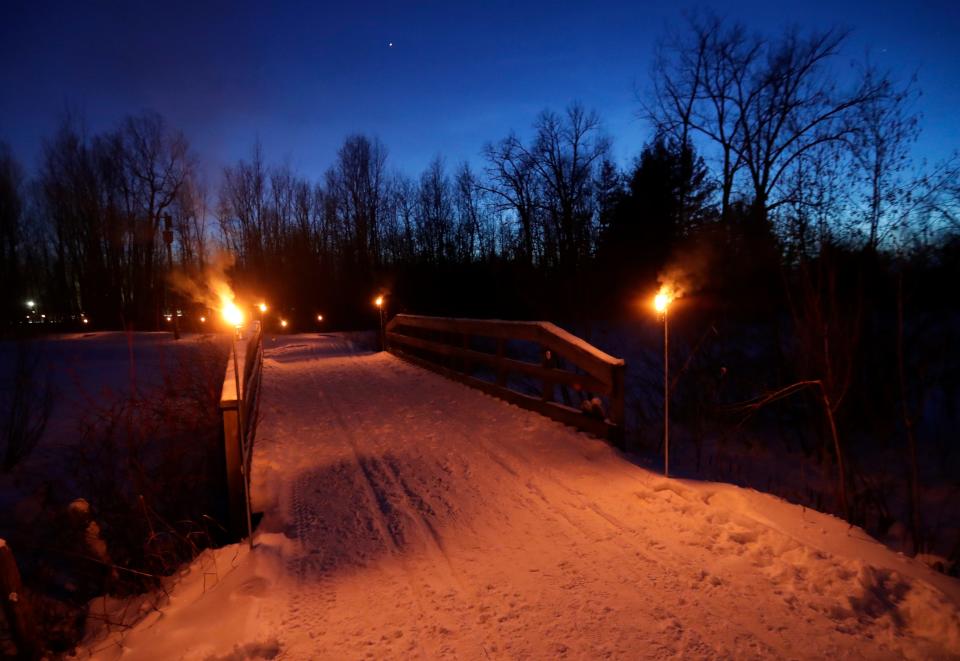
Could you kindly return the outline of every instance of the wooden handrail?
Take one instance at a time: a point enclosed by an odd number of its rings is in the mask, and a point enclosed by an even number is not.
[[[614,441],[622,440],[624,419],[624,384],[625,362],[606,353],[551,323],[540,321],[509,321],[434,317],[400,314],[391,319],[386,327],[388,349],[406,359],[516,404]],[[571,387],[589,400],[592,395],[608,396],[609,406],[600,416],[594,409],[588,412],[553,401],[553,392],[556,385]],[[505,343],[511,339],[539,345],[542,359],[539,364],[507,357]],[[508,376],[511,372],[541,380],[541,396],[537,398],[509,388]],[[473,336],[496,339],[496,354],[480,351],[470,347]],[[497,375],[494,383],[473,376],[473,365],[492,367]],[[423,331],[459,336],[460,345],[445,340],[422,337]],[[558,357],[562,357],[579,371],[560,369]],[[438,356],[459,365],[459,370],[438,364]],[[410,334],[409,329],[421,331],[420,335]]]
[[[228,521],[231,534],[239,538],[250,534],[249,478],[253,442],[256,429],[256,412],[259,400],[262,362],[262,328],[259,322],[254,321],[245,338],[233,341],[225,372],[220,404],[223,434],[225,467],[228,495]],[[234,350],[239,361],[235,372],[233,358]],[[240,384],[237,383],[236,371],[240,371]]]

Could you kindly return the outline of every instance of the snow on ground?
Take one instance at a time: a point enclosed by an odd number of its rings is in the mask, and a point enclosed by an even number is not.
[[[100,332],[58,334],[31,340],[27,345],[39,353],[38,380],[42,382],[48,378],[54,394],[54,404],[47,427],[35,454],[37,459],[59,460],[62,447],[77,442],[79,421],[92,410],[105,405],[134,388],[146,391],[158,385],[177,367],[178,363],[207,343],[222,342],[222,336],[207,334],[184,334],[180,340],[174,340],[170,332],[136,332],[104,331]],[[0,393],[11,387],[12,371],[18,346],[13,341],[1,341],[0,346]]]
[[[889,550],[840,520],[759,493],[728,485],[668,479],[634,465],[603,442],[410,365],[387,353],[360,354],[338,336],[290,336],[267,343],[261,416],[254,457],[253,494],[255,509],[265,512],[250,553],[241,544],[203,555],[173,586],[166,604],[128,631],[89,636],[82,653],[106,659],[597,658],[931,658],[960,656],[960,583]]]
[[[57,485],[60,498],[66,502],[89,494],[74,493],[69,481],[69,469],[64,459],[69,449],[82,441],[82,427],[86,419],[130,393],[133,388],[146,393],[159,385],[184,363],[199,361],[210,348],[224,343],[224,335],[186,334],[179,340],[174,340],[170,332],[141,332],[131,333],[106,331],[51,335],[30,340],[25,346],[38,357],[36,379],[39,384],[49,383],[53,397],[49,420],[36,448],[10,473],[0,473],[0,534],[12,527],[29,526],[46,504],[47,496],[40,495],[52,484]],[[0,341],[0,400],[6,401],[11,391],[18,344],[12,341]]]

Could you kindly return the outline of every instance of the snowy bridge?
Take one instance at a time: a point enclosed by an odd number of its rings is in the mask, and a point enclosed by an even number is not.
[[[219,623],[239,649],[290,658],[464,658],[792,658],[922,656],[960,654],[957,583],[893,553],[839,520],[734,486],[665,479],[636,465],[609,443],[439,375],[389,353],[360,349],[345,335],[274,337],[265,343],[259,419],[251,479],[252,508],[264,515],[236,571],[220,580]],[[481,381],[506,384],[497,363],[478,356],[480,345],[460,343],[446,367]],[[397,340],[402,328],[390,327],[393,345],[424,349],[426,341],[458,346],[449,338],[407,332],[412,341]],[[205,654],[225,654],[189,616],[195,605],[181,609],[182,628],[197,627]],[[130,642],[173,651],[160,630],[127,636]]]

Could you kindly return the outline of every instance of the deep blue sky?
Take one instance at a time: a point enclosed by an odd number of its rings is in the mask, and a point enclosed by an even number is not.
[[[680,25],[683,8],[707,7],[766,32],[793,22],[812,27],[846,26],[855,29],[847,49],[853,58],[871,49],[873,60],[905,77],[918,70],[923,96],[917,104],[926,119],[918,153],[936,160],[960,145],[960,2],[812,0],[794,4],[772,0],[693,5],[675,1],[570,3],[474,1],[468,2],[349,2],[288,4],[276,10],[271,2],[206,4],[97,2],[5,2],[0,14],[0,137],[29,168],[36,164],[43,139],[52,133],[65,106],[80,110],[91,132],[110,128],[124,115],[147,108],[157,110],[186,133],[211,180],[222,166],[247,155],[258,137],[270,162],[286,161],[311,179],[322,175],[346,134],[362,131],[379,136],[388,148],[390,166],[415,174],[438,152],[453,166],[464,158],[476,161],[482,145],[515,129],[523,133],[543,107],[561,108],[576,98],[600,112],[620,163],[637,154],[649,132],[638,118],[635,90],[648,88],[649,64],[655,41],[668,25]]]

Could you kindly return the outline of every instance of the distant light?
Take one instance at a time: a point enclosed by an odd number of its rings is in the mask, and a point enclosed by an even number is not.
[[[393,42],[389,42],[388,45],[389,48],[393,48],[394,47],[394,43]]]
[[[375,299],[374,304],[378,307],[382,307],[384,301],[383,296],[379,296]]]
[[[168,323],[172,321],[172,316],[170,315],[165,315],[165,321],[168,322]]]
[[[41,318],[45,319],[46,317],[46,315],[45,314],[41,314]]]
[[[86,318],[83,318],[82,321],[83,324],[88,324],[89,322],[90,321]]]
[[[288,324],[287,320],[283,319],[281,321],[281,325],[284,329],[285,328],[289,325]]]
[[[35,308],[36,304],[34,300],[27,300],[26,302],[26,306],[31,310]]]
[[[205,323],[206,322],[206,318],[205,316],[201,316],[200,319],[201,323]]]
[[[322,314],[318,314],[317,316],[317,320],[318,322],[322,322],[323,320],[323,316]]]
[[[258,306],[259,309],[261,313],[263,313],[267,312],[268,308],[267,304],[265,302],[261,302]]]

